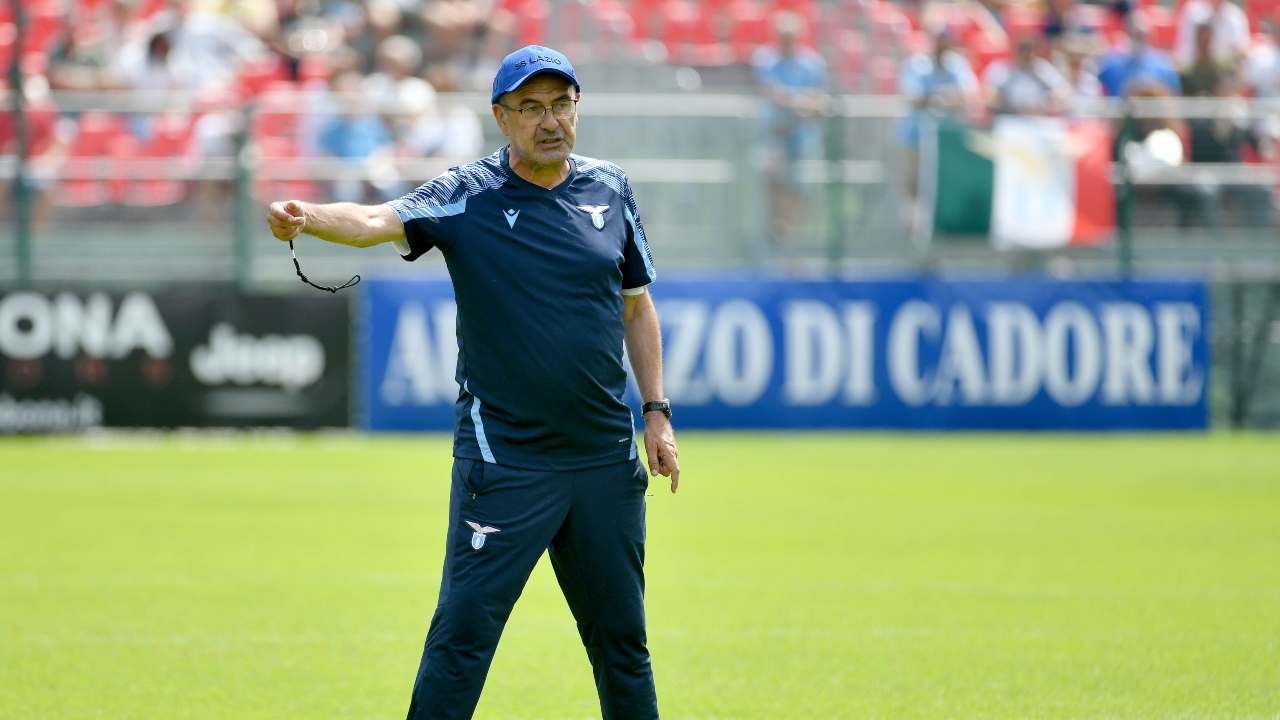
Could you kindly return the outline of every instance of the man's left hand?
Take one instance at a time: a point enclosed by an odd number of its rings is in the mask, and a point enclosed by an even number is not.
[[[645,426],[644,439],[650,474],[671,477],[671,492],[676,493],[679,483],[679,472],[678,453],[673,430],[669,419],[659,412],[650,412],[645,417]]]

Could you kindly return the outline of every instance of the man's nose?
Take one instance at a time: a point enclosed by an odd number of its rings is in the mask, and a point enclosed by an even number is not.
[[[559,120],[550,109],[547,109],[541,121],[540,128],[555,132],[559,127]]]

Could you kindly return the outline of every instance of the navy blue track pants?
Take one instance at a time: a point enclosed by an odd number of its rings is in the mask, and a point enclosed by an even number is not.
[[[456,457],[453,466],[446,553],[439,599],[429,630],[408,713],[408,720],[440,720],[472,717],[501,633],[515,603],[542,552],[549,549],[553,569],[573,615],[593,669],[604,720],[654,719],[658,714],[646,637],[643,605],[646,473],[638,460],[566,473],[533,471]]]

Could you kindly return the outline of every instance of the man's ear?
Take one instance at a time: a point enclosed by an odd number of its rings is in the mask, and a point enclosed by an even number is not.
[[[507,119],[501,106],[497,104],[493,104],[491,107],[492,112],[502,134],[506,137],[510,137],[509,128],[507,124]]]

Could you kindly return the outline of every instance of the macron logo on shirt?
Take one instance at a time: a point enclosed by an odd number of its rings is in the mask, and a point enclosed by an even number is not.
[[[520,212],[520,209],[505,209],[503,212],[510,227],[513,229]]]

